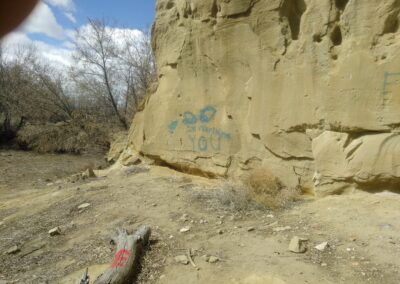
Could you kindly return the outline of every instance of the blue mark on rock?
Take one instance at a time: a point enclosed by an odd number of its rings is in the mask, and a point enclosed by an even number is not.
[[[174,121],[173,121],[169,124],[168,128],[170,133],[173,134],[174,134],[178,125],[178,121],[176,120]]]
[[[396,73],[386,72],[385,71],[384,76],[383,95],[386,95],[391,92],[388,90],[390,85],[399,85],[400,83],[400,73],[398,72]]]
[[[210,106],[208,106],[204,108],[200,111],[200,121],[204,123],[208,123],[213,120],[217,112],[217,111],[214,107]]]
[[[216,152],[220,152],[223,145],[221,144],[225,141],[231,140],[232,138],[231,134],[226,132],[219,128],[214,126],[213,119],[214,121],[217,113],[217,109],[212,106],[207,106],[200,110],[199,115],[195,115],[193,112],[187,111],[183,113],[181,122],[185,125],[186,132],[191,142],[193,152],[206,152],[211,151]],[[181,120],[172,120],[168,126],[168,130],[170,134],[175,134],[180,121]],[[181,146],[182,144],[182,137],[181,140]]]
[[[197,123],[197,119],[195,115],[191,112],[185,112],[183,115],[183,123],[186,125],[192,125]]]
[[[202,136],[201,136],[198,141],[198,147],[200,151],[205,152],[208,150],[208,141],[206,137]]]

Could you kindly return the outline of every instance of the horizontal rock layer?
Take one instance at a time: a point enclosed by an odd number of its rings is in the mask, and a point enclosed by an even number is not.
[[[267,167],[289,186],[299,186],[320,192],[339,184],[339,191],[349,185],[363,186],[400,183],[398,133],[400,122],[400,53],[399,27],[400,0],[379,1],[335,0],[158,0],[156,20],[153,29],[153,46],[157,59],[159,82],[157,91],[149,97],[145,108],[134,120],[129,139],[129,148],[178,169],[196,171],[213,175],[235,175],[257,167]]]

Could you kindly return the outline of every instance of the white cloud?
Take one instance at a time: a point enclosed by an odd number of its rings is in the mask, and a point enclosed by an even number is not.
[[[20,46],[25,46],[34,45],[38,52],[38,56],[52,65],[59,68],[68,67],[72,65],[73,63],[72,55],[74,50],[74,46],[73,42],[76,38],[75,30],[63,30],[66,39],[58,45],[53,45],[37,40],[31,39],[28,34],[24,32],[24,30],[13,32],[6,36],[2,41],[2,45],[5,50],[5,55],[11,58],[13,57]],[[139,39],[144,36],[141,31],[133,29],[107,27],[107,30],[113,34],[113,38],[119,48],[124,49],[127,41],[134,41],[135,39]],[[87,36],[91,34],[91,28],[89,24],[80,27],[78,31]]]
[[[76,24],[77,21],[75,17],[74,13],[76,10],[73,0],[42,0],[44,1],[50,5],[58,8],[62,11],[65,17],[73,23]]]
[[[75,39],[76,31],[72,29],[66,29],[65,32],[66,37],[70,40],[74,40]]]
[[[4,48],[6,57],[11,58],[15,57],[15,52],[19,51],[19,47],[30,46],[32,45],[36,47],[38,54],[38,58],[46,61],[53,66],[58,68],[67,67],[72,64],[72,49],[68,48],[68,44],[63,44],[60,46],[56,46],[45,43],[44,42],[30,39],[27,35],[21,32],[13,32],[5,37],[2,41],[2,45]]]
[[[129,41],[133,41],[136,39],[140,39],[144,36],[142,31],[135,29],[123,28],[119,28],[106,26],[106,30],[107,34],[111,34],[114,41],[117,45],[117,46],[121,48],[125,48],[125,44]],[[90,24],[86,24],[82,26],[78,30],[82,37],[85,37],[90,40],[93,37],[94,33]],[[73,39],[74,37],[75,39],[75,33],[74,35]]]
[[[68,11],[74,11],[75,9],[75,5],[73,1],[74,0],[44,0],[51,5],[62,9]]]
[[[75,17],[72,12],[65,12],[64,14],[72,23],[76,24],[77,21]]]
[[[22,26],[22,30],[28,33],[41,33],[46,35],[52,38],[61,40],[65,37],[63,27],[58,23],[56,18],[49,6],[43,2],[40,2],[29,17]]]

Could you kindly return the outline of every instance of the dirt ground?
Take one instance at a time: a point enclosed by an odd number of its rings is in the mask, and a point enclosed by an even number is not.
[[[268,284],[335,283],[365,283],[400,284],[400,221],[398,217],[400,196],[389,193],[372,194],[361,192],[344,196],[333,196],[321,199],[304,198],[286,210],[275,211],[248,206],[224,191],[233,186],[223,180],[209,179],[187,175],[165,168],[142,165],[97,172],[98,177],[74,182],[66,177],[102,161],[97,157],[81,157],[48,155],[44,156],[23,152],[4,152],[0,153],[0,283],[76,283],[87,266],[92,280],[112,261],[115,248],[110,241],[116,229],[122,227],[132,231],[144,223],[152,227],[151,243],[144,257],[138,283],[264,283]],[[288,246],[294,235],[306,239],[307,252],[298,254],[288,251]],[[190,248],[195,266],[176,263],[175,256],[186,255]],[[62,234],[50,237],[48,231],[59,225]],[[328,241],[328,246],[320,252],[315,246]],[[11,254],[6,253],[16,245],[19,251]],[[84,203],[90,203],[88,207],[81,209],[77,208]],[[210,255],[216,262],[208,262]],[[185,227],[187,232],[179,232]]]

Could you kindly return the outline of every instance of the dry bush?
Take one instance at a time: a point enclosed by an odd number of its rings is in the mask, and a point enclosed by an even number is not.
[[[245,187],[248,193],[253,200],[259,204],[267,207],[273,209],[284,207],[294,201],[299,197],[299,193],[298,189],[292,189],[287,187],[275,176],[268,169],[264,168],[252,170],[250,173],[244,180]]]
[[[28,124],[19,131],[15,142],[23,149],[36,151],[40,153],[72,153],[76,154],[100,152],[106,152],[109,147],[111,138],[110,138],[112,131],[110,130],[111,126],[108,127],[90,120],[83,121],[78,119],[74,119],[68,122],[52,124]]]
[[[207,204],[208,208],[215,210],[221,210],[234,212],[245,211],[260,209],[260,206],[254,202],[245,189],[239,184],[231,182],[225,182],[222,187],[213,189],[197,189],[191,191],[191,196],[193,200],[199,202],[203,204]]]

